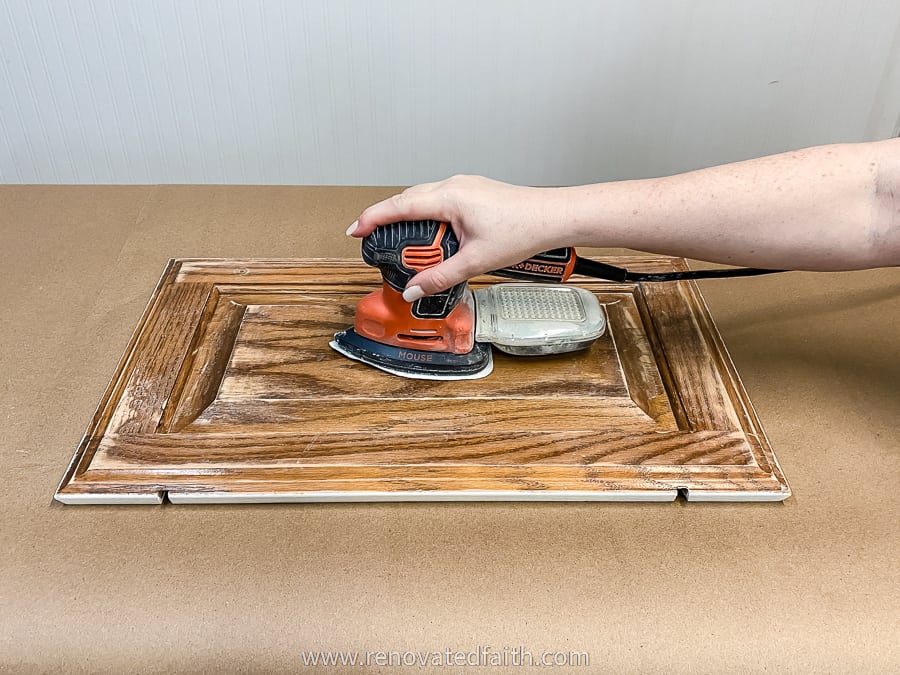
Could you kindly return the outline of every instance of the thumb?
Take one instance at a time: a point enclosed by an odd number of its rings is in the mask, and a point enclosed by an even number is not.
[[[463,254],[458,253],[435,266],[418,273],[409,281],[403,294],[403,298],[408,302],[413,302],[420,298],[446,290],[468,279],[479,272],[472,269],[467,257]]]

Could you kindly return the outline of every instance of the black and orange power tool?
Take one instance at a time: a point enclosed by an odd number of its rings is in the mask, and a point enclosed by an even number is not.
[[[491,273],[495,275],[533,283],[502,283],[472,292],[464,282],[438,294],[407,303],[401,295],[414,274],[437,265],[458,252],[459,244],[450,224],[433,220],[401,222],[379,227],[362,240],[362,260],[381,271],[382,287],[363,298],[358,304],[353,327],[335,334],[331,346],[343,355],[400,376],[424,379],[472,379],[486,376],[492,370],[492,344],[503,351],[518,355],[557,354],[586,348],[606,330],[606,317],[595,296],[582,288],[557,285],[576,273],[616,281],[659,281],[766,273],[770,270],[733,269],[654,274],[638,273],[577,256],[573,248],[555,249]]]
[[[539,354],[558,353],[586,347],[605,331],[605,316],[593,294],[574,287],[548,287],[537,284],[499,284],[473,293],[465,282],[440,293],[407,303],[401,295],[412,276],[456,254],[460,245],[449,224],[432,220],[395,223],[378,228],[362,240],[362,259],[382,272],[382,286],[359,301],[353,327],[336,334],[331,344],[339,352],[351,358],[404,377],[427,379],[472,379],[487,376],[493,367],[491,344],[514,354]],[[573,272],[576,257],[561,248],[496,272],[520,280],[562,281]]]

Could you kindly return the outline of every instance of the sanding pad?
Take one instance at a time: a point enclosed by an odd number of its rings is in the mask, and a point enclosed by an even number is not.
[[[361,336],[352,327],[336,334],[330,344],[331,348],[349,358],[375,367],[391,374],[414,379],[447,380],[480,379],[489,375],[493,369],[493,359],[490,345],[477,342],[469,353],[460,355],[451,353],[414,350],[380,343]]]

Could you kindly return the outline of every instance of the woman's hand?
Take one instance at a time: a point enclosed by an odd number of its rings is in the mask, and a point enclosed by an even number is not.
[[[460,243],[458,253],[440,264],[418,274],[411,279],[403,296],[408,302],[439,292],[477,275],[522,261],[539,252],[560,246],[560,225],[563,221],[557,203],[562,196],[553,188],[532,188],[513,185],[477,176],[456,176],[439,182],[417,185],[366,209],[348,230],[347,235],[364,238],[378,226],[400,221],[433,219],[450,223]]]

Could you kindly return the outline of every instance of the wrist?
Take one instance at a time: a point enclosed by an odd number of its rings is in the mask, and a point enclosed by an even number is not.
[[[590,237],[592,225],[588,220],[589,216],[597,216],[592,213],[582,186],[572,187],[531,188],[534,192],[534,209],[539,238],[544,250],[565,247],[590,245],[584,242]]]
[[[614,235],[615,224],[618,220],[612,212],[610,183],[556,188],[552,188],[552,198],[548,200],[548,235],[554,240],[551,248],[575,246],[575,247],[618,246],[610,242]]]
[[[648,224],[652,227],[655,216],[654,195],[660,190],[659,179],[648,179],[621,181],[560,188],[559,203],[560,220],[563,224],[564,246],[619,248],[639,248],[643,234],[647,231]]]

